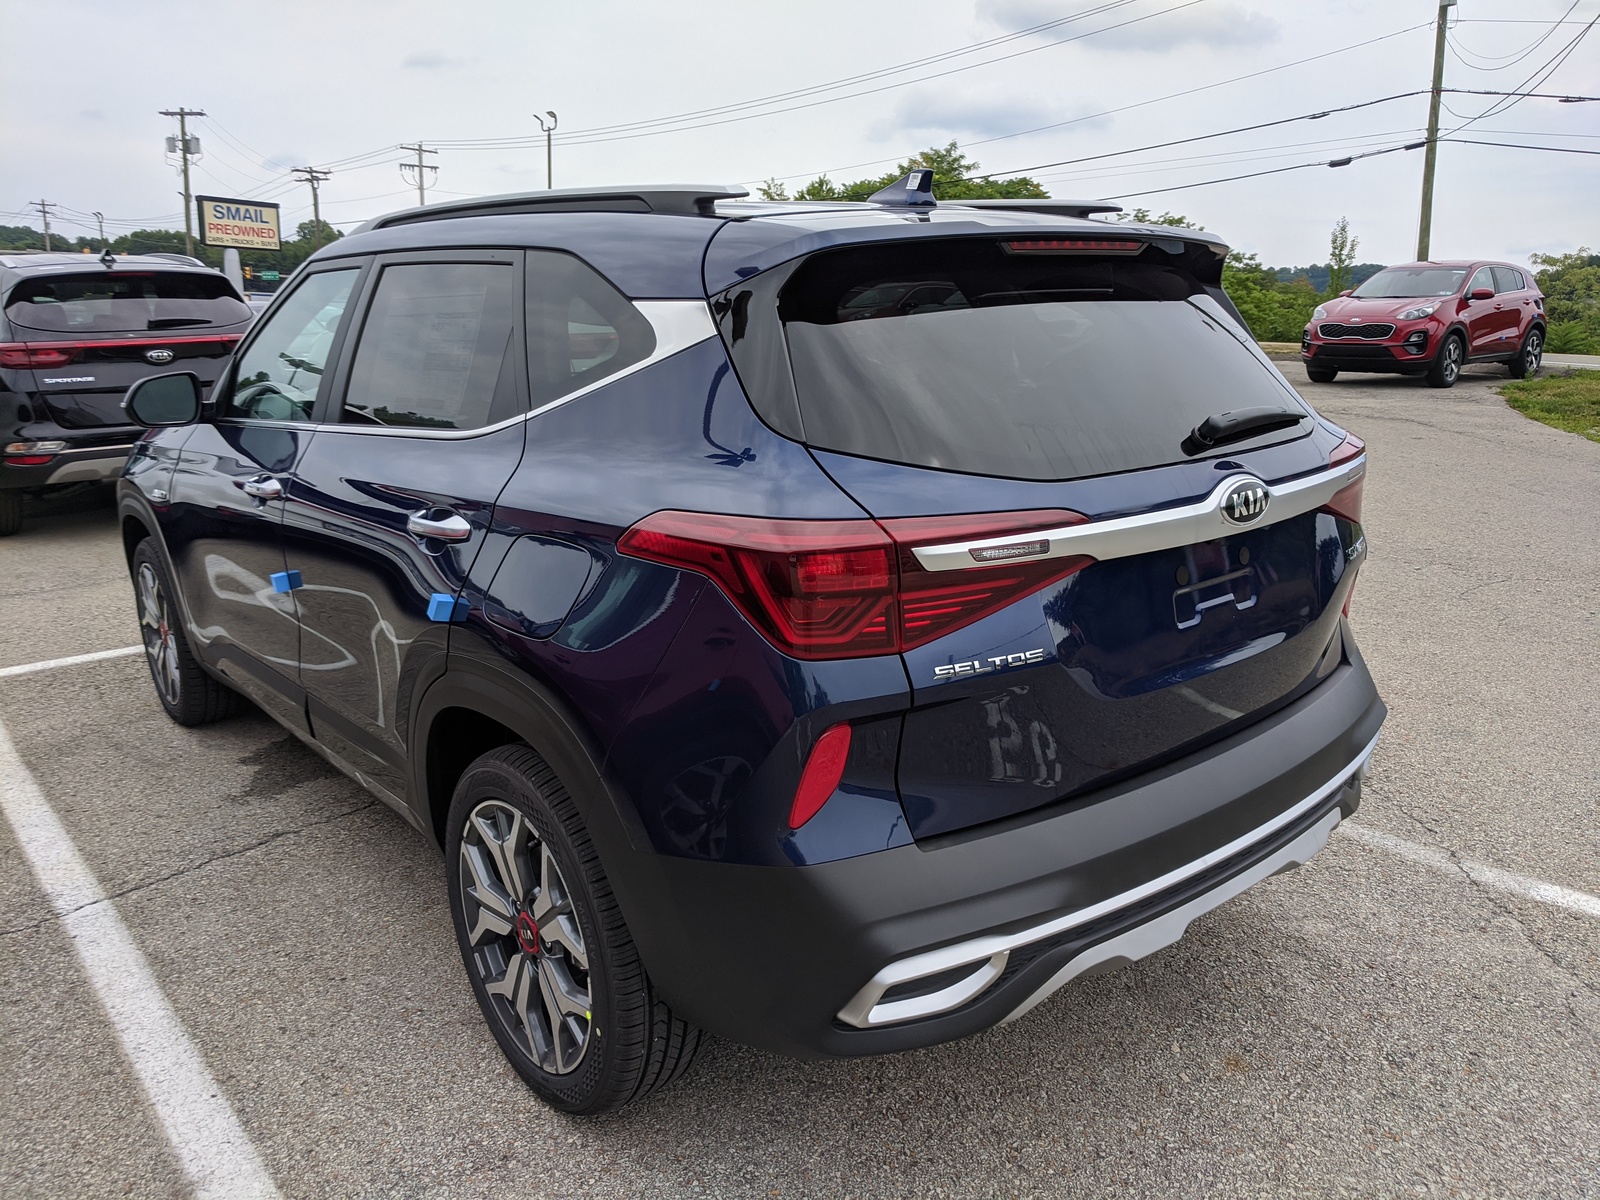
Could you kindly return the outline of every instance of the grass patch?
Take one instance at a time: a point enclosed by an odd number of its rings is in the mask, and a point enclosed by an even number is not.
[[[1581,370],[1570,373],[1508,383],[1499,390],[1511,407],[1530,418],[1555,428],[1583,436],[1600,443],[1600,371]]]

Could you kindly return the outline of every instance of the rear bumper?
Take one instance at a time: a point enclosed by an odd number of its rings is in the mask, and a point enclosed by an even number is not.
[[[1197,755],[1054,811],[836,862],[789,869],[643,857],[619,895],[652,977],[685,1017],[714,1032],[760,1047],[805,1057],[861,1055],[914,1048],[962,1037],[1018,1016],[1074,976],[1141,957],[1177,939],[1192,919],[1267,876],[1306,861],[1359,802],[1360,778],[1386,712],[1369,675],[1347,638],[1351,659],[1298,702]]]
[[[105,482],[114,480],[120,476],[135,443],[130,440],[116,445],[70,447],[53,455],[49,462],[36,465],[17,465],[0,458],[0,488],[31,488],[83,482]]]

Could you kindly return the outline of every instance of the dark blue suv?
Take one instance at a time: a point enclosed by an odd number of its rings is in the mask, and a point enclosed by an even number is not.
[[[213,389],[182,373],[145,380],[128,392],[128,413],[148,427],[120,486],[120,515],[156,691],[174,720],[200,725],[247,697],[442,846],[461,953],[492,1032],[517,1070],[553,1106],[583,1114],[616,1108],[682,1073],[707,1031],[794,1056],[850,1056],[928,1046],[1016,1018],[1076,975],[1137,959],[1177,940],[1194,917],[1317,852],[1355,804],[1385,711],[1343,618],[1362,556],[1363,444],[1310,410],[1257,348],[1219,287],[1226,246],[1204,232],[1093,220],[1093,206],[1050,201],[936,204],[921,171],[864,204],[758,204],[716,187],[549,192],[412,209],[377,220],[313,257],[251,330]]]

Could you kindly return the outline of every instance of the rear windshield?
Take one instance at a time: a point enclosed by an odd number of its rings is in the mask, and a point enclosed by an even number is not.
[[[1369,299],[1431,298],[1448,297],[1460,289],[1467,273],[1465,269],[1435,267],[1388,268],[1371,277],[1354,290],[1353,295],[1358,298]]]
[[[174,330],[236,324],[250,320],[250,311],[223,276],[195,273],[112,270],[76,275],[50,276],[23,281],[13,288],[6,302],[6,316],[15,324],[37,330],[68,333],[93,333]]]
[[[1155,247],[1128,258],[1016,251],[993,239],[920,240],[821,253],[804,262],[781,289],[777,302],[804,438],[819,448],[920,466],[1016,478],[1057,481],[1185,461],[1182,442],[1208,415],[1259,406],[1306,410],[1197,280]],[[1287,440],[1307,431],[1303,424],[1230,445],[1229,452]],[[745,371],[759,389],[775,377],[770,370]]]

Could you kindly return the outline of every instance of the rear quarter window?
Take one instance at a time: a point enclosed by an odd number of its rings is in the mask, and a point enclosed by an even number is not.
[[[18,326],[42,331],[75,334],[196,329],[237,324],[250,320],[250,311],[224,276],[199,273],[112,269],[95,273],[43,276],[19,282],[6,298],[5,315]]]
[[[802,437],[820,449],[959,472],[1039,480],[1064,480],[1185,461],[1181,443],[1202,418],[1226,411],[1266,405],[1310,413],[1197,280],[1154,246],[1127,257],[1013,251],[996,239],[919,240],[825,252],[802,262],[776,293],[758,286],[719,299],[736,364],[758,407],[782,407],[784,383],[790,380]],[[1307,432],[1305,424],[1228,446],[1229,453],[1286,440]]]

